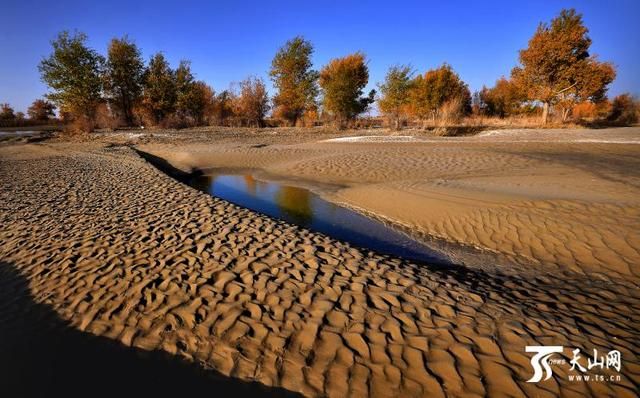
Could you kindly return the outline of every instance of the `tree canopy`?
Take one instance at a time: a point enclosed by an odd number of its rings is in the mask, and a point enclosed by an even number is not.
[[[484,112],[489,115],[503,117],[515,114],[519,111],[520,106],[525,99],[525,97],[518,85],[509,80],[504,77],[502,77],[496,81],[494,87],[490,88],[483,87],[480,93],[480,97],[485,107]]]
[[[248,125],[252,125],[258,127],[262,126],[264,118],[269,109],[269,99],[265,84],[261,79],[254,77],[249,77],[240,83],[240,92],[236,102],[237,112],[245,121]]]
[[[542,102],[543,109],[542,121],[546,123],[549,105],[559,103],[568,110],[576,102],[589,99],[595,101],[603,99],[608,85],[615,77],[615,70],[612,64],[600,61],[588,52],[592,42],[582,20],[582,16],[573,9],[561,11],[560,15],[552,20],[550,24],[541,23],[530,40],[527,48],[520,51],[519,60],[521,65],[513,69],[512,76],[515,82],[521,86],[528,99]]]
[[[54,51],[46,58],[41,61],[39,68],[42,79],[53,91],[47,95],[63,112],[71,114],[74,118],[84,118],[92,122],[95,117],[95,111],[102,98],[102,75],[104,68],[104,58],[94,50],[86,46],[87,36],[82,33],[76,33],[72,35],[67,31],[63,31],[51,43]]]
[[[319,81],[321,87],[324,95],[323,101],[324,109],[335,117],[338,121],[340,125],[365,111],[374,100],[375,92],[373,89],[367,97],[362,97],[363,91],[368,82],[369,74],[364,53],[358,52],[344,57],[331,60],[320,72]]]
[[[171,69],[169,64],[162,53],[156,53],[151,58],[147,69],[144,75],[144,86],[142,103],[145,109],[152,115],[155,122],[157,124],[174,111],[176,102],[176,91],[175,72]]]
[[[379,85],[381,96],[378,102],[379,109],[382,113],[387,115],[394,120],[396,130],[400,127],[400,118],[407,114],[410,98],[409,96],[412,85],[412,78],[413,72],[410,66],[402,65],[390,67],[385,77],[385,81]]]
[[[144,70],[144,63],[140,51],[136,45],[125,36],[121,39],[113,38],[108,47],[108,55],[105,74],[104,87],[106,96],[113,111],[123,118],[127,125],[133,125],[134,119],[133,111],[134,107],[140,99],[142,94]]]
[[[467,85],[460,78],[450,65],[444,64],[438,68],[429,70],[423,75],[419,75],[414,79],[410,92],[410,98],[412,113],[420,119],[425,119],[429,117],[435,120],[438,114],[439,109],[448,102],[454,100],[459,100],[465,113],[470,112],[471,102],[471,95]]]
[[[48,120],[51,117],[55,116],[55,105],[48,101],[41,99],[36,99],[28,109],[27,112],[31,120],[44,121]]]
[[[305,112],[316,107],[316,98],[318,94],[318,72],[312,69],[311,55],[313,54],[313,45],[302,37],[298,36],[290,40],[278,50],[272,62],[270,76],[278,92],[273,96],[274,112],[295,126],[297,121]]]
[[[3,121],[10,121],[15,119],[16,117],[14,111],[14,109],[7,103],[4,103],[0,104],[0,120]]]

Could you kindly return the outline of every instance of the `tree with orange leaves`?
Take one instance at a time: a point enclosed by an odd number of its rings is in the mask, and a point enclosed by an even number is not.
[[[357,52],[341,58],[337,58],[332,60],[321,70],[320,75],[319,82],[323,92],[323,102],[324,110],[331,114],[337,121],[339,127],[344,127],[345,123],[353,119],[358,115],[364,112],[374,100],[375,94],[375,90],[371,90],[368,96],[362,98],[363,90],[368,83],[369,73],[364,53]]]
[[[467,84],[463,82],[451,66],[447,64],[444,64],[438,68],[427,71],[424,75],[419,75],[413,80],[410,92],[410,105],[412,114],[422,120],[425,120],[430,117],[434,122],[438,116],[439,110],[447,103],[453,101],[460,102],[462,113],[469,113],[471,109],[471,95]]]
[[[269,99],[265,84],[260,78],[253,77],[249,77],[240,83],[240,93],[236,100],[236,114],[243,118],[248,125],[259,127],[263,125],[264,118],[269,109]]]
[[[541,102],[543,106],[542,123],[546,123],[551,105],[558,104],[562,109],[563,121],[567,118],[573,105],[578,102],[586,100],[597,101],[604,98],[608,86],[614,79],[616,74],[613,64],[598,61],[596,57],[589,54],[589,48],[592,42],[588,35],[588,29],[584,26],[581,15],[572,9],[561,11],[560,15],[552,20],[550,24],[540,24],[534,35],[530,40],[527,48],[520,51],[519,61],[521,65],[513,69],[512,74],[514,81],[522,87],[529,100]]]

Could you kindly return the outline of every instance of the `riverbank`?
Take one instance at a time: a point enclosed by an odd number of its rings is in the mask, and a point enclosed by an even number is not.
[[[332,136],[299,137],[232,133],[211,137],[199,132],[193,135],[150,137],[106,137],[89,141],[0,146],[0,255],[3,269],[13,270],[21,277],[0,277],[0,289],[7,292],[22,283],[32,302],[52,312],[60,321],[38,320],[32,330],[8,334],[12,339],[2,339],[3,380],[33,383],[34,376],[19,349],[10,351],[7,345],[24,347],[38,329],[69,327],[78,333],[101,336],[131,350],[159,352],[234,379],[253,381],[309,396],[433,396],[636,395],[640,379],[639,366],[640,284],[632,266],[607,272],[596,262],[574,270],[571,264],[541,265],[532,273],[508,272],[504,266],[485,269],[472,266],[432,267],[360,250],[337,240],[272,219],[189,188],[149,165],[127,144],[154,154],[187,172],[196,167],[250,167],[281,175],[284,170],[299,179],[330,182],[345,187],[333,192],[344,201],[362,201],[362,188],[381,198],[383,206],[390,200],[372,188],[389,190],[403,181],[429,179],[429,187],[479,191],[475,202],[482,203],[498,195],[478,173],[518,172],[508,185],[501,182],[509,176],[496,176],[509,199],[541,185],[554,169],[544,168],[539,177],[528,175],[545,165],[570,168],[562,183],[541,191],[546,202],[605,201],[606,210],[621,208],[624,218],[614,211],[585,218],[579,207],[573,212],[578,223],[609,227],[634,221],[633,187],[637,180],[637,149],[626,146],[612,148],[590,143],[587,151],[564,143],[535,150],[551,158],[536,159],[528,146],[515,155],[513,144],[495,149],[484,143],[401,147],[392,145],[349,148],[319,142]],[[619,349],[623,363],[620,381],[596,383],[570,381],[568,366],[555,365],[553,377],[540,383],[527,383],[533,374],[526,345],[560,345],[566,348],[561,356],[570,361],[572,348],[582,349],[584,366],[593,348],[603,353]],[[587,158],[596,181],[566,197]],[[16,317],[24,310],[11,301],[0,306],[3,318]],[[463,180],[459,188],[451,185],[456,172]],[[618,194],[609,202],[597,195]],[[74,373],[70,372],[65,382],[74,385]],[[414,193],[399,185],[402,195]],[[571,215],[559,212],[559,221]],[[550,196],[558,189],[559,200]]]
[[[185,170],[199,169],[205,172],[223,168],[252,168],[257,178],[281,180],[313,189],[324,198],[394,224],[421,240],[470,266],[485,266],[487,261],[502,263],[511,268],[516,264],[525,267],[570,269],[575,272],[639,277],[640,240],[640,175],[637,171],[640,164],[640,128],[601,130],[527,130],[486,132],[478,136],[453,139],[414,136],[409,141],[406,136],[372,137],[320,138],[305,136],[296,142],[272,143],[268,137],[248,136],[228,142],[214,137],[187,142],[141,144],[140,149],[154,154]]]

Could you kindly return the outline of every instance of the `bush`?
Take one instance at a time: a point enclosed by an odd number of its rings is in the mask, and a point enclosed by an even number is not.
[[[607,119],[617,125],[622,125],[626,126],[638,123],[640,108],[638,103],[630,94],[626,93],[617,96],[612,100],[611,110]]]
[[[446,126],[459,123],[462,118],[464,114],[464,102],[461,97],[454,97],[443,104],[438,111],[440,124]]]

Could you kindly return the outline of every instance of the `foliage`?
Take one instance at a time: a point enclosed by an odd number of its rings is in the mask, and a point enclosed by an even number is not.
[[[176,112],[182,117],[188,112],[190,96],[191,96],[191,92],[195,82],[195,78],[191,70],[191,66],[190,61],[185,60],[181,60],[175,71],[174,76],[175,80]]]
[[[483,105],[484,113],[490,116],[497,116],[502,118],[506,116],[518,114],[520,106],[525,99],[525,97],[520,87],[504,77],[502,77],[496,81],[494,88],[490,88],[483,87],[479,94]]]
[[[157,53],[151,57],[147,70],[144,75],[144,84],[142,104],[146,111],[152,116],[154,124],[158,124],[175,110],[176,100],[176,84],[175,73],[170,67],[162,53]]]
[[[210,123],[221,125],[228,125],[230,120],[234,114],[234,109],[233,109],[236,98],[233,92],[229,90],[225,90],[213,97],[211,106],[208,113]]]
[[[419,75],[413,80],[411,89],[409,93],[411,111],[413,115],[423,120],[430,117],[435,121],[438,115],[440,108],[446,103],[456,98],[460,99],[462,112],[467,115],[471,110],[471,95],[467,85],[460,79],[451,66],[444,63],[441,67],[427,71],[424,75]]]
[[[126,37],[119,39],[113,38],[108,47],[108,55],[104,80],[104,90],[112,111],[122,118],[129,127],[134,124],[133,108],[141,98],[143,85],[144,67],[144,63],[140,51],[136,45]]]
[[[277,92],[273,99],[276,114],[295,125],[298,119],[309,109],[315,108],[318,91],[317,81],[318,77],[318,72],[312,69],[311,55],[313,54],[313,45],[299,36],[286,43],[276,54],[272,62],[270,74]]]
[[[334,116],[338,120],[340,127],[345,122],[351,120],[361,113],[363,113],[374,100],[375,92],[373,89],[367,97],[361,97],[364,89],[368,82],[369,74],[364,54],[359,52],[341,58],[333,59],[320,71],[319,82],[324,94],[323,104],[325,110]]]
[[[410,100],[409,94],[412,86],[412,70],[410,66],[402,65],[400,66],[394,66],[389,69],[386,75],[384,83],[379,84],[379,89],[382,96],[378,101],[378,105],[381,112],[393,119],[396,130],[400,128],[400,119],[408,114],[408,107]]]
[[[254,77],[249,77],[240,83],[240,92],[235,104],[236,110],[236,114],[240,115],[247,125],[252,125],[259,127],[263,125],[264,118],[269,109],[269,99],[265,84],[261,79]]]
[[[202,125],[205,121],[206,115],[211,112],[213,106],[215,93],[212,88],[202,81],[196,81],[190,84],[188,90],[179,94],[180,95],[179,108],[185,117],[192,123],[196,125]]]
[[[41,99],[36,99],[28,109],[27,112],[31,120],[42,121],[46,121],[50,118],[55,116],[55,110],[56,108],[54,104],[48,101]]]
[[[640,105],[630,94],[626,93],[616,96],[611,103],[611,110],[607,120],[619,125],[631,125],[639,122]]]
[[[95,51],[86,46],[87,35],[80,33],[70,35],[68,31],[63,31],[51,43],[54,51],[49,57],[42,60],[39,67],[42,79],[53,91],[47,95],[62,111],[71,114],[75,119],[82,118],[87,120],[82,123],[90,131],[92,121],[94,120],[96,107],[101,102],[102,77],[104,58]]]
[[[16,117],[14,113],[14,109],[7,103],[2,103],[4,104],[0,104],[0,121],[11,121],[15,120]]]
[[[542,102],[544,107],[543,123],[546,123],[549,105],[559,104],[563,111],[563,121],[568,116],[571,108],[575,103],[587,100],[598,101],[604,98],[608,84],[615,78],[615,70],[612,64],[599,62],[595,56],[588,54],[591,41],[588,35],[588,29],[584,26],[581,15],[572,9],[561,11],[560,15],[552,20],[550,24],[540,24],[533,37],[529,40],[528,47],[520,51],[520,66],[513,69],[512,77],[522,88],[529,100]]]

